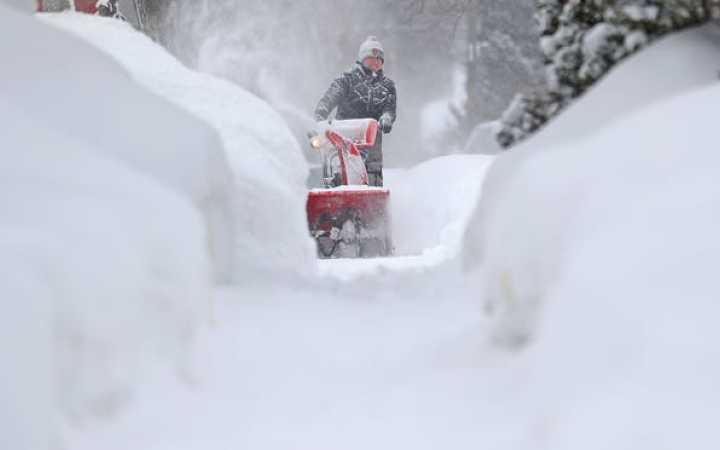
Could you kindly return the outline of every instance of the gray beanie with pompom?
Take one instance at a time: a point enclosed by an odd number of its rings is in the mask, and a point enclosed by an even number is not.
[[[376,57],[381,58],[384,62],[384,51],[382,45],[375,36],[369,36],[361,45],[359,49],[358,57],[358,61],[361,62],[368,57]]]

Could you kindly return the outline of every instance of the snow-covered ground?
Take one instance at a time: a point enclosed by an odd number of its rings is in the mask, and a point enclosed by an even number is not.
[[[317,271],[303,218],[305,164],[298,145],[270,107],[235,86],[185,69],[153,42],[115,21],[69,14],[31,18],[0,8],[0,59],[18,61],[0,74],[0,119],[6,128],[0,172],[0,295],[7,311],[0,320],[3,380],[0,386],[0,428],[4,448],[101,449],[477,449],[597,449],[717,448],[712,423],[718,415],[716,301],[720,293],[712,272],[720,244],[712,226],[720,219],[720,191],[714,182],[713,106],[720,98],[713,62],[720,56],[705,29],[672,36],[625,64],[537,138],[502,156],[455,155],[387,174],[398,258],[357,261],[323,261]],[[647,68],[682,57],[691,68],[649,79]],[[220,288],[210,283],[224,262],[237,284]],[[217,243],[232,248],[230,263],[218,255]]]

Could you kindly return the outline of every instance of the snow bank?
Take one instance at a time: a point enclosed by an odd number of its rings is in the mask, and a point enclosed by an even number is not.
[[[0,390],[0,422],[3,448],[22,449],[60,448],[60,421],[82,425],[118,412],[133,399],[139,379],[153,367],[169,365],[174,370],[185,370],[192,338],[207,315],[213,266],[208,253],[208,233],[213,231],[210,215],[222,209],[212,203],[225,194],[222,150],[218,139],[209,127],[135,85],[114,61],[76,39],[0,5],[0,59],[8,62],[0,74],[0,121],[3,125],[0,147],[0,298],[4,307],[0,320],[3,380]]]
[[[650,104],[695,89],[699,86],[715,83],[715,66],[707,61],[720,58],[720,49],[712,45],[713,39],[718,38],[717,31],[711,26],[679,33],[666,38],[629,59],[612,72],[585,96],[554,121],[538,136],[496,159],[483,186],[483,194],[466,237],[464,257],[468,266],[505,267],[510,265],[509,261],[522,261],[525,255],[533,255],[546,261],[536,267],[532,284],[544,285],[549,277],[546,273],[556,266],[549,262],[560,254],[555,249],[563,242],[570,221],[574,220],[574,206],[583,202],[585,193],[572,183],[590,188],[597,188],[583,181],[586,176],[567,164],[558,164],[562,173],[557,172],[558,168],[536,167],[534,161],[546,153],[555,153],[561,148],[578,148],[580,140],[571,137],[593,136],[617,121],[622,121],[639,108],[643,101]],[[691,58],[695,66],[669,69],[672,78],[665,78],[666,71],[654,78],[647,78],[648,67],[655,68],[679,58]],[[619,136],[616,143],[601,151],[609,157],[616,153],[636,155],[638,150],[625,143],[626,137]],[[526,202],[536,208],[545,200],[539,196],[555,193],[551,203],[562,202],[562,208],[544,205],[548,212],[529,214]],[[512,189],[523,194],[523,206],[517,199],[509,200],[508,194]],[[522,234],[523,244],[509,246],[506,241],[520,239],[510,234]],[[636,132],[654,134],[653,125],[649,125]],[[677,126],[682,126],[690,118],[679,118]],[[535,169],[531,177],[527,177],[531,165]],[[589,161],[586,155],[579,154],[582,161]],[[638,80],[642,80],[643,88],[638,87]],[[503,276],[502,286],[509,283]],[[524,296],[515,292],[513,296]]]
[[[393,258],[319,260],[320,275],[357,286],[357,291],[363,292],[368,284],[372,282],[374,296],[384,288],[390,288],[407,283],[416,283],[419,278],[427,280],[430,273],[438,280],[437,272],[455,271],[455,265],[447,264],[460,253],[464,231],[473,211],[474,203],[467,200],[479,197],[484,174],[494,158],[484,155],[453,155],[433,159],[409,169],[384,169],[384,185],[390,192],[390,212],[395,253]],[[403,288],[400,292],[407,294],[407,289]]]
[[[110,57],[85,58],[88,46],[79,46],[77,39],[62,39],[63,33],[45,27],[34,25],[34,38],[29,38],[16,47],[8,45],[3,48],[3,57],[14,62],[3,68],[3,76],[7,81],[0,86],[0,94],[9,104],[33,117],[40,124],[57,128],[85,143],[95,151],[105,153],[159,180],[180,194],[191,199],[203,212],[207,222],[217,270],[221,275],[229,270],[223,243],[229,242],[228,198],[230,194],[229,174],[220,143],[212,130],[199,124],[196,119],[138,88]],[[8,20],[2,31],[8,36],[27,36],[28,20]],[[48,43],[55,40],[61,42],[52,48]],[[86,74],[82,79],[78,73]]]
[[[125,391],[136,369],[136,359],[140,353],[153,353],[161,341],[165,352],[175,353],[184,348],[176,346],[190,337],[198,314],[207,309],[210,270],[205,243],[205,230],[200,216],[190,203],[157,182],[110,159],[98,156],[81,143],[51,131],[38,133],[37,127],[17,114],[17,110],[2,108],[2,122],[13,126],[4,134],[5,143],[18,151],[5,155],[0,171],[2,181],[0,219],[4,229],[3,244],[11,253],[4,275],[18,271],[19,276],[34,276],[34,289],[49,293],[53,324],[57,329],[59,375],[63,378],[61,395],[64,409],[74,414],[81,414],[89,409],[112,409],[113,404],[94,405],[121,399],[108,398],[107,386]],[[32,264],[12,267],[15,258]],[[35,297],[31,295],[25,301],[32,303]],[[125,392],[112,392],[113,397]]]
[[[494,380],[508,392],[520,392],[496,412],[508,435],[516,436],[513,442],[493,443],[492,448],[604,449],[715,448],[718,442],[709,421],[720,412],[720,392],[716,387],[718,339],[714,318],[720,313],[720,290],[715,273],[720,240],[714,226],[720,218],[720,190],[716,181],[720,158],[715,148],[716,105],[720,102],[720,87],[697,88],[704,83],[714,85],[720,49],[709,46],[707,28],[671,36],[622,65],[574,107],[567,111],[539,137],[500,157],[490,171],[482,199],[466,235],[465,260],[469,274],[493,319],[492,339],[512,348],[532,340],[532,346],[502,374],[513,382]],[[612,111],[613,122],[585,139],[567,140],[585,134]],[[665,101],[640,109],[640,101],[665,97]],[[660,67],[666,67],[676,80],[665,79]],[[696,58],[693,67],[678,62],[686,58]],[[553,140],[564,144],[545,146]],[[650,71],[659,79],[647,78]]]
[[[387,170],[385,185],[391,190],[391,210],[393,230],[393,238],[397,255],[411,255],[441,253],[446,257],[452,256],[458,252],[466,224],[475,205],[467,199],[478,198],[485,172],[493,158],[480,155],[454,155],[433,159],[406,170]]]
[[[226,157],[230,163],[232,171],[232,205],[234,226],[232,240],[223,241],[223,246],[233,248],[232,277],[237,280],[251,280],[249,273],[262,270],[296,272],[313,267],[315,262],[314,247],[308,234],[304,209],[306,194],[305,179],[309,169],[297,142],[283,120],[268,104],[239,87],[209,75],[195,72],[185,67],[164,49],[125,23],[81,14],[65,13],[42,15],[43,20],[79,36],[106,52],[122,64],[138,82],[205,121],[218,131],[222,139]]]

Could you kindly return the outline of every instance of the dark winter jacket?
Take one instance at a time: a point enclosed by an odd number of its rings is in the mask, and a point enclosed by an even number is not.
[[[371,70],[363,67],[360,63],[356,63],[351,70],[344,73],[333,81],[331,85],[316,107],[315,114],[316,121],[326,120],[333,109],[337,107],[336,119],[341,120],[347,119],[370,118],[379,120],[383,114],[387,114],[394,123],[396,116],[397,94],[395,84],[390,78],[385,77],[382,71],[374,75]]]

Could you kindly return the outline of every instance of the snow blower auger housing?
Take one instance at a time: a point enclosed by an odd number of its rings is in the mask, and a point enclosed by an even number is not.
[[[390,229],[389,200],[389,189],[368,186],[368,176],[362,154],[377,144],[378,122],[373,119],[354,119],[319,123],[321,132],[310,137],[310,145],[322,155],[322,188],[310,190],[306,206],[310,234],[316,240],[319,258],[343,258],[389,256],[393,251]]]

